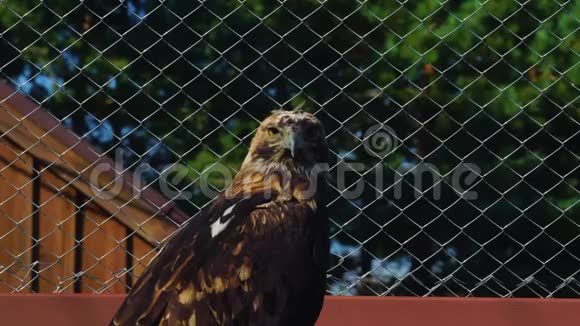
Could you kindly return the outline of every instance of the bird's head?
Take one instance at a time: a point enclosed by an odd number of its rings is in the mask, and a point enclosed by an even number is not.
[[[290,111],[276,110],[261,123],[251,143],[249,151],[238,173],[230,186],[226,191],[226,197],[242,194],[245,196],[259,192],[269,195],[273,195],[280,200],[290,200],[295,199],[315,205],[314,199],[320,198],[327,178],[328,147],[323,126],[319,120],[312,114],[299,110]]]
[[[245,161],[244,165],[255,163],[264,164],[289,164],[299,168],[304,168],[308,170],[318,164],[326,163],[328,159],[328,146],[326,141],[324,128],[319,120],[312,114],[299,110],[290,111],[278,110],[274,110],[260,125],[251,143],[250,149]]]

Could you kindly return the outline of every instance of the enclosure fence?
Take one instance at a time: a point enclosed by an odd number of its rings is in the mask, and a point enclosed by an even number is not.
[[[479,296],[520,297],[578,297],[580,293],[580,186],[579,26],[580,2],[570,0],[502,1],[306,1],[0,0],[0,265],[0,292],[62,292],[121,293],[128,291],[161,244],[187,220],[208,204],[239,168],[258,123],[273,109],[301,108],[315,114],[324,124],[331,153],[330,172],[334,180],[328,206],[331,220],[331,260],[328,275],[328,294],[343,295]]]

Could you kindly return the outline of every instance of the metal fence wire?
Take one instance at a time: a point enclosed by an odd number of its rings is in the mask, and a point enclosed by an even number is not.
[[[298,107],[314,113],[324,123],[331,152],[331,173],[335,178],[330,200],[332,257],[328,278],[328,293],[339,295],[484,296],[517,297],[578,297],[580,293],[580,194],[579,26],[580,2],[560,0],[386,1],[293,1],[7,0],[0,1],[0,126],[0,292],[127,292],[161,241],[213,199],[199,189],[203,184],[218,192],[228,184],[220,172],[237,172],[257,125],[273,109]],[[115,172],[107,184],[113,188],[117,180],[139,170],[138,192],[103,198],[99,175],[106,161]]]

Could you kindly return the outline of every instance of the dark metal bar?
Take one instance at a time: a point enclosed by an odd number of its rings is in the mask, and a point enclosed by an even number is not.
[[[32,270],[31,277],[32,277],[30,290],[35,293],[39,292],[39,286],[40,278],[39,274],[40,266],[40,245],[39,241],[40,237],[40,199],[41,181],[40,174],[41,166],[39,161],[35,158],[33,158],[32,185],[32,235],[31,252]]]
[[[81,275],[82,271],[82,257],[83,247],[82,242],[84,230],[84,207],[85,199],[84,195],[77,191],[76,202],[77,209],[75,217],[75,240],[76,246],[74,250],[74,271],[76,275]],[[74,292],[79,294],[82,290],[82,277],[79,276],[74,283]]]
[[[133,232],[130,228],[126,227],[126,233],[127,237],[126,242],[126,266],[127,270],[126,277],[126,290],[128,294],[133,284],[133,275],[132,273],[133,263],[134,241],[133,236],[134,238]]]

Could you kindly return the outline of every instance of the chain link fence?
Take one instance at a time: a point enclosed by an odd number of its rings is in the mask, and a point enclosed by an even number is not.
[[[0,125],[0,292],[127,292],[160,243],[212,199],[197,190],[203,183],[220,192],[226,185],[215,167],[236,173],[255,129],[271,109],[302,107],[323,120],[331,150],[331,172],[336,179],[329,206],[332,220],[332,259],[328,282],[329,293],[339,295],[578,297],[580,293],[579,126],[579,26],[580,2],[559,0],[517,1],[298,1],[6,0],[0,1]],[[101,189],[120,184],[116,197],[103,198]]]

